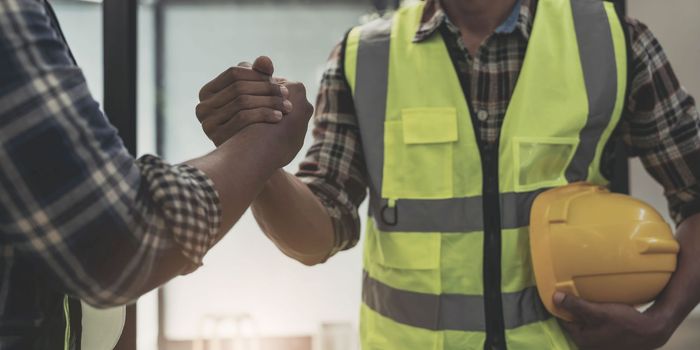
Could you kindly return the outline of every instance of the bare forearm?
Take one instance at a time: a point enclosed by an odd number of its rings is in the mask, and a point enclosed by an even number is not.
[[[689,218],[680,225],[678,229],[677,236],[681,247],[677,269],[668,285],[655,304],[652,308],[652,312],[658,312],[663,313],[668,322],[669,332],[673,332],[695,307],[700,301],[700,249],[700,213]]]
[[[307,186],[294,176],[279,169],[269,180],[263,190],[255,200],[252,206],[253,213],[264,232],[285,254],[307,265],[313,265],[323,262],[331,252],[334,242],[334,237],[331,219],[323,205]]]
[[[274,157],[268,156],[268,146],[253,134],[243,131],[235,136],[208,155],[186,162],[203,171],[213,182],[219,196],[222,213],[222,223],[220,227],[220,237],[231,229],[233,225],[237,222],[263,188],[267,180],[275,171],[277,167]]]

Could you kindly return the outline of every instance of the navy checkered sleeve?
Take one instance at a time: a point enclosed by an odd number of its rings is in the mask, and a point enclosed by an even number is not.
[[[71,60],[69,51],[42,2],[35,0],[0,0],[0,239],[2,243],[2,284],[0,288],[0,306],[13,304],[15,281],[37,270],[58,290],[80,298],[92,304],[106,306],[126,303],[178,274],[190,272],[200,265],[203,256],[217,240],[220,217],[218,198],[211,181],[199,170],[185,165],[172,166],[150,155],[136,161],[125,149],[120,138],[90,95],[82,72]]]

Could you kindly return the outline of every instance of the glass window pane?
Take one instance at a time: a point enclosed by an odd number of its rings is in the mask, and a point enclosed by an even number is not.
[[[170,4],[165,9],[165,90],[165,106],[163,131],[166,159],[176,162],[200,155],[214,148],[203,133],[194,114],[199,88],[227,68],[243,61],[251,61],[260,55],[270,56],[274,61],[277,75],[306,83],[310,101],[314,101],[320,79],[330,52],[348,30],[359,23],[359,18],[369,10],[370,2],[329,3],[324,1],[290,3],[252,2],[237,4],[216,2],[210,4],[189,1]],[[349,342],[354,342],[361,294],[361,248],[338,255],[322,267],[308,268],[284,256],[261,232],[251,215],[246,214],[231,232],[205,259],[205,266],[192,275],[173,280],[165,289],[165,336],[174,341],[190,340],[200,337],[199,329],[206,326],[207,317],[219,315],[243,318],[248,333],[268,337],[291,336],[310,336],[318,332],[323,323],[341,323],[324,327],[338,334],[349,328]],[[312,140],[309,132],[304,149],[287,170],[294,172]]]
[[[51,3],[55,11],[63,32],[76,60],[83,71],[92,95],[97,101],[101,102],[103,95],[103,54],[102,7],[100,3],[89,1],[52,1]]]

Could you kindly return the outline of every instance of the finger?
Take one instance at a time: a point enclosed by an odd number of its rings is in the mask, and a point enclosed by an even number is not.
[[[224,142],[229,138],[248,126],[253,124],[262,123],[277,123],[282,120],[283,116],[281,112],[270,108],[260,108],[256,109],[241,111],[237,116],[237,117],[228,121],[224,124],[219,126],[211,137],[213,142],[218,145]]]
[[[251,68],[251,70],[253,65],[250,62],[244,61],[242,62],[241,62],[236,66],[246,68]]]
[[[304,85],[300,83],[286,83],[285,85],[289,90],[289,99],[294,105],[294,112],[293,114],[300,117],[302,121],[307,122],[313,114],[314,110],[314,106],[307,101],[306,94],[306,90]]]
[[[273,96],[255,96],[243,95],[230,102],[224,106],[211,113],[204,113],[205,117],[198,117],[202,123],[206,122],[215,126],[218,126],[227,123],[229,119],[233,119],[236,118],[238,113],[245,110],[261,108],[267,108],[285,113],[288,113],[294,108],[291,102],[281,97]]]
[[[271,59],[266,56],[259,56],[252,65],[252,69],[257,72],[266,75],[270,77],[274,74],[274,66]]]
[[[204,107],[213,110],[221,107],[236,99],[237,97],[245,95],[256,96],[277,96],[286,98],[290,95],[288,89],[284,86],[267,82],[258,81],[254,82],[248,81],[240,81],[232,84],[212,96],[202,103]]]
[[[600,313],[596,304],[588,302],[575,296],[569,295],[559,292],[555,292],[553,299],[555,305],[571,313],[577,321],[584,322],[591,322],[597,320],[599,317]]]
[[[200,101],[203,101],[217,92],[222,90],[231,84],[237,81],[269,81],[271,77],[259,73],[249,68],[241,67],[231,67],[203,86],[199,94]]]
[[[270,81],[276,84],[284,84],[288,83],[288,80],[286,78],[276,77],[272,77]]]
[[[235,114],[241,111],[246,110],[260,108],[269,108],[280,111],[284,113],[290,113],[293,109],[293,103],[289,100],[279,96],[261,96],[243,95],[218,109],[231,114]]]

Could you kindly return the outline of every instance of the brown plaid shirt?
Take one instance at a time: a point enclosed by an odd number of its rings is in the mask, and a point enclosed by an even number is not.
[[[700,118],[693,98],[681,87],[659,42],[645,25],[629,17],[626,21],[633,55],[632,60],[630,94],[619,130],[632,155],[640,157],[647,170],[664,188],[672,216],[677,223],[700,211]],[[352,94],[344,75],[341,44],[336,47],[331,56],[322,81],[317,103],[314,134],[315,140],[297,174],[324,203],[333,219],[336,238],[336,248],[333,253],[353,247],[359,239],[360,231],[358,207],[365,199],[368,181]],[[460,76],[469,88],[465,96],[479,117],[474,127],[478,129],[483,142],[496,142],[516,82],[524,60],[525,52],[532,27],[536,0],[523,0],[515,29],[505,32],[496,32],[484,42],[476,55],[472,56],[465,48],[458,28],[449,21],[438,0],[427,0],[422,23],[413,41],[421,42],[434,35],[443,35],[449,51]]]

